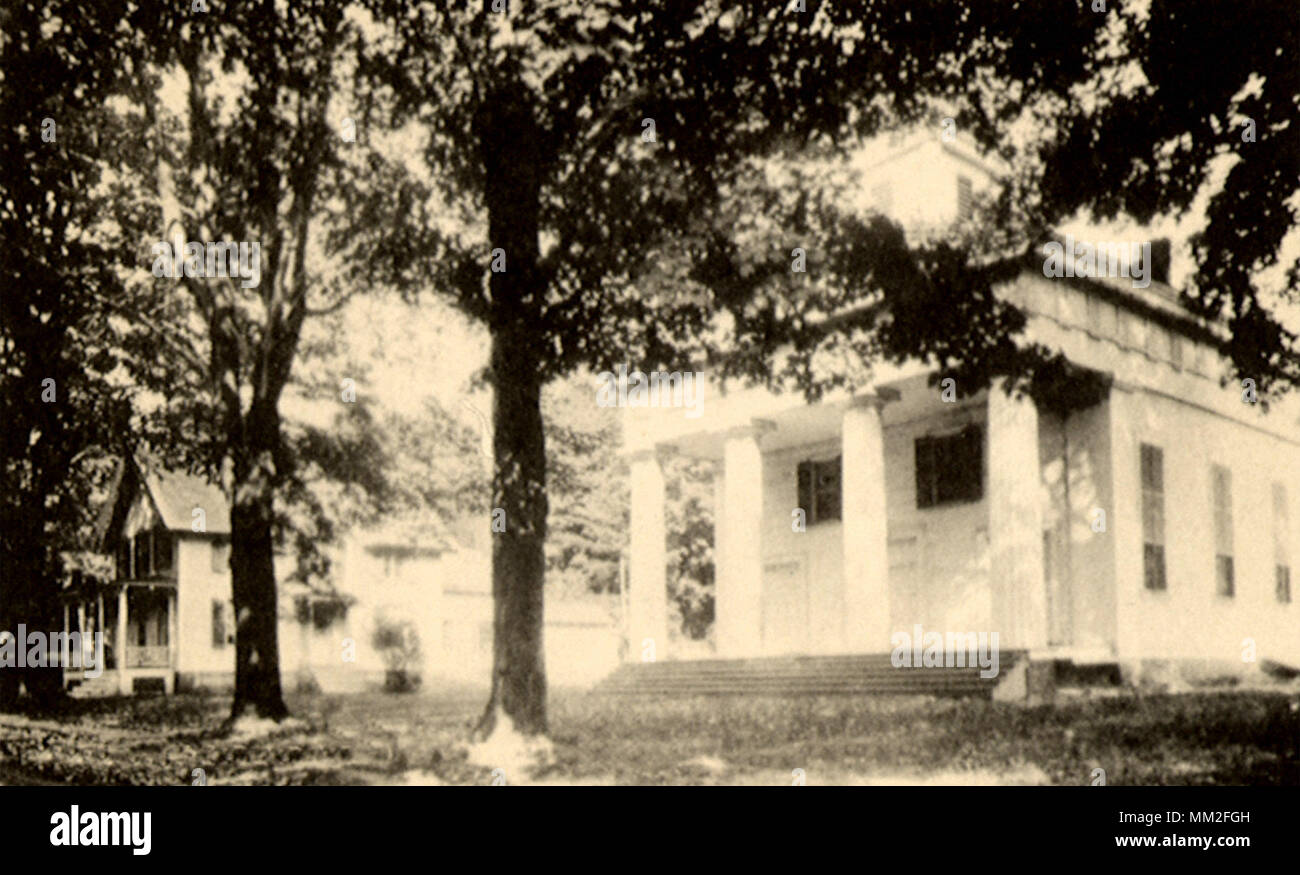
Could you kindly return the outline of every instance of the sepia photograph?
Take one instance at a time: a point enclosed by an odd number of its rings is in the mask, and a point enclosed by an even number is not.
[[[444,828],[488,817],[563,818],[453,787],[790,787],[824,808],[979,805],[1044,828],[1052,805],[1080,848],[1167,847],[1227,852],[1284,841],[1271,788],[1300,786],[1300,252],[1300,4],[1274,0],[0,0],[0,782],[26,842],[43,855],[122,859],[182,853],[213,830],[272,841],[265,821],[328,834],[345,799],[407,846],[422,840],[412,806],[465,806]],[[564,799],[605,819],[613,790],[590,789]],[[954,826],[953,842],[988,840],[973,826]]]

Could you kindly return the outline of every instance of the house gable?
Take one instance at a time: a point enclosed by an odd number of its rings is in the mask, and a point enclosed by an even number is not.
[[[229,507],[219,487],[197,476],[154,469],[137,459],[129,459],[120,464],[97,522],[95,540],[101,552],[112,552],[124,537],[130,537],[144,529],[152,528],[202,537],[226,536],[230,534]],[[195,508],[203,510],[204,525],[202,531],[195,531]]]

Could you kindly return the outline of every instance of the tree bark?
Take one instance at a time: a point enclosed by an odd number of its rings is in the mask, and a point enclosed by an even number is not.
[[[58,604],[58,582],[45,560],[46,545],[29,531],[34,527],[20,524],[24,537],[11,529],[8,534],[15,540],[7,547],[20,551],[18,556],[6,556],[0,567],[8,584],[0,590],[5,606],[0,615],[0,628],[17,637],[19,624],[24,625],[29,641],[35,632],[43,635],[48,646],[53,632],[62,631],[62,619]],[[53,652],[47,647],[44,655],[46,666],[18,666],[19,662],[26,662],[28,654],[18,652],[21,642],[14,642],[15,665],[0,669],[0,710],[14,710],[21,707],[20,683],[28,704],[39,711],[56,708],[64,698],[61,667],[48,665]]]
[[[255,402],[246,421],[246,451],[235,454],[231,524],[232,537],[231,552],[232,588],[236,626],[236,661],[234,698],[231,714],[232,720],[251,713],[278,721],[289,715],[281,691],[278,646],[278,608],[272,534],[276,447],[279,439],[279,419],[274,406]]]
[[[491,696],[475,733],[480,737],[490,736],[501,716],[508,717],[518,733],[537,736],[547,732],[546,681],[543,644],[544,548],[547,514],[545,442],[541,406],[543,355],[538,339],[545,284],[540,271],[539,228],[541,176],[538,126],[521,87],[501,90],[487,101],[475,125],[486,175],[485,196],[491,246],[504,252],[505,268],[491,273],[491,379],[494,391],[494,457],[492,535],[494,636]]]
[[[482,737],[491,733],[500,714],[508,716],[518,732],[529,735],[547,732],[546,699],[547,693],[543,641],[543,590],[545,566],[544,544],[547,507],[545,488],[545,452],[539,381],[511,371],[512,344],[506,337],[493,338],[493,374],[496,379],[494,413],[494,451],[495,459],[492,558],[494,613],[494,645],[491,695],[478,729]]]
[[[40,632],[49,643],[51,633],[63,630],[58,598],[61,566],[57,556],[56,530],[59,518],[52,500],[63,500],[59,492],[74,454],[70,447],[76,436],[70,434],[62,419],[33,402],[26,408],[18,407],[18,416],[10,424],[18,435],[40,434],[38,441],[24,441],[25,460],[33,476],[23,476],[23,466],[16,462],[5,483],[6,492],[0,514],[0,629],[17,637],[19,624],[24,624],[28,635]],[[45,654],[47,666],[16,666],[28,656],[15,652],[15,665],[0,669],[0,711],[21,708],[20,692],[26,692],[26,703],[41,711],[54,708],[63,702],[62,668],[48,665],[50,651]],[[32,375],[57,373],[60,386],[70,384],[61,351],[67,343],[62,333],[38,340],[27,353]],[[17,398],[39,398],[38,376],[14,389]]]

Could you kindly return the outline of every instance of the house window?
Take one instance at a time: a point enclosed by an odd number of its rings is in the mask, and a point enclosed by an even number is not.
[[[150,543],[152,539],[152,532],[142,532],[133,538],[134,561],[133,566],[133,579],[141,579],[152,575],[152,569]]]
[[[1278,603],[1290,603],[1291,597],[1289,555],[1289,511],[1285,485],[1275,481],[1272,486],[1273,519],[1274,525],[1275,593]]]
[[[226,602],[215,598],[212,602],[212,647],[217,648],[224,648],[229,640],[228,606]]]
[[[955,434],[919,437],[914,442],[917,507],[922,509],[953,503],[979,501],[983,495],[983,432],[979,426],[972,425]]]
[[[118,544],[117,560],[118,579],[131,579],[132,542],[128,539],[124,539]]]
[[[228,542],[224,541],[213,541],[211,544],[210,561],[210,568],[213,573],[224,573],[229,572],[230,550],[230,546]]]
[[[808,524],[841,519],[841,458],[837,457],[827,461],[806,461],[799,463],[797,472],[799,507],[804,510]]]
[[[973,213],[973,192],[971,179],[960,174],[957,178],[957,208],[958,218],[962,220],[970,218]]]
[[[1231,472],[1223,466],[1215,465],[1211,469],[1212,483],[1215,545],[1216,593],[1221,596],[1232,597],[1235,592],[1233,545],[1233,522],[1231,502]]]
[[[1163,453],[1161,448],[1143,443],[1140,449],[1144,584],[1148,590],[1167,590],[1164,530]]]
[[[156,532],[153,538],[154,547],[153,551],[154,565],[156,573],[162,573],[171,571],[173,567],[174,555],[174,543],[171,535],[165,532]]]

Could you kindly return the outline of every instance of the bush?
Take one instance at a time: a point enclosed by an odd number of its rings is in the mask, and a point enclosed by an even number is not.
[[[384,661],[386,666],[384,689],[390,692],[409,692],[419,688],[421,681],[419,670],[420,652],[419,636],[414,623],[408,620],[395,621],[382,618],[376,621],[376,627],[372,639],[372,645]]]

